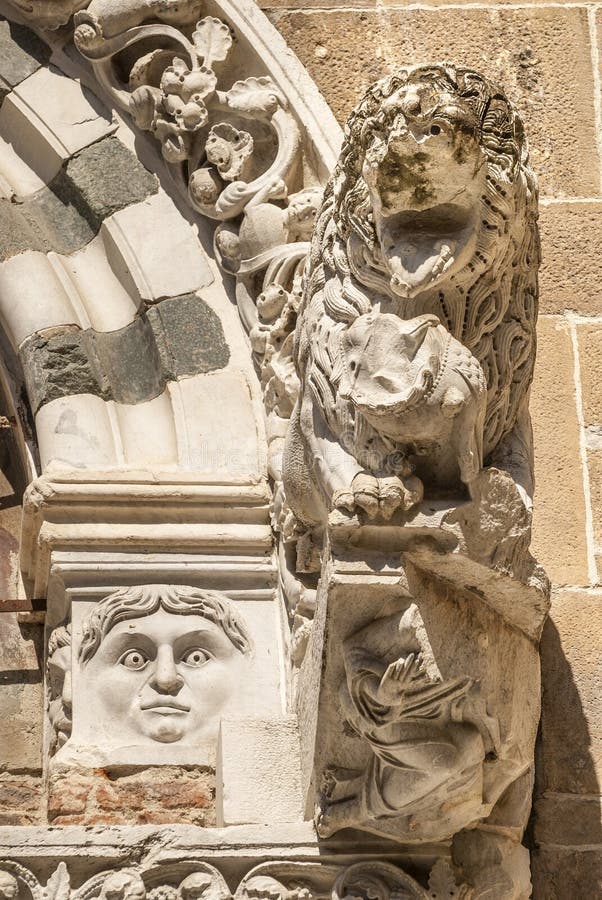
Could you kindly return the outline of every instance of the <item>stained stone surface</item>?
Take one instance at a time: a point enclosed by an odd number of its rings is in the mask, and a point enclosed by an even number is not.
[[[38,36],[29,29],[0,17],[0,103],[13,87],[17,85],[47,63],[50,57],[50,49]]]
[[[133,154],[116,137],[109,137],[84,149],[68,162],[65,169],[50,186],[58,195],[76,207],[94,230],[98,230],[104,219],[118,211],[158,191],[158,182],[156,177],[147,171]]]
[[[448,9],[387,9],[385,20],[377,10],[332,9],[319,14],[290,9],[268,13],[324,93],[341,123],[370,81],[382,76],[401,63],[419,63],[434,59],[449,59],[461,64],[486,68],[508,91],[524,115],[534,151],[534,162],[541,180],[542,195],[587,197],[599,195],[598,161],[596,157],[594,93],[587,10],[539,3],[527,8],[493,9],[456,6]]]
[[[195,295],[185,295],[160,302],[125,328],[106,333],[67,327],[37,334],[26,340],[19,351],[29,386],[30,402],[35,414],[45,403],[74,394],[89,394],[127,404],[144,403],[160,395],[168,381],[222,369],[227,366],[230,355],[220,320],[201,298]],[[189,342],[192,334],[196,339],[191,349]]]
[[[222,325],[218,317],[202,298],[193,293],[179,297],[165,300],[149,310],[148,317],[153,326],[154,332],[158,335],[157,344],[166,378],[171,379],[219,370],[228,364],[230,353],[226,342]]]

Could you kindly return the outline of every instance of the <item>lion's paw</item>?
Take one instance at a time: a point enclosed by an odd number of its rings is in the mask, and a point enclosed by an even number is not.
[[[334,499],[334,506],[353,513],[359,508],[365,512],[370,519],[380,516],[388,521],[397,510],[406,511],[422,501],[423,493],[422,481],[414,476],[409,476],[402,478],[396,476],[378,477],[366,472],[360,472],[354,478],[349,490],[339,492]]]

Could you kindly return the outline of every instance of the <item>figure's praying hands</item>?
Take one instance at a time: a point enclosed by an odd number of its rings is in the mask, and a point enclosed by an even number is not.
[[[398,659],[387,667],[376,693],[376,700],[386,706],[399,705],[402,701],[405,693],[410,690],[417,680],[424,680],[424,673],[422,669],[422,655],[412,653]]]

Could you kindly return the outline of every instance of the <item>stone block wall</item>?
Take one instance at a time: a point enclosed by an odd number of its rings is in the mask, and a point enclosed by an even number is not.
[[[314,78],[342,124],[368,84],[400,64],[448,59],[497,76],[524,115],[534,166],[540,179],[542,258],[538,361],[531,406],[535,436],[537,489],[533,549],[554,582],[552,614],[543,639],[543,714],[540,737],[535,812],[531,828],[535,898],[572,898],[602,895],[602,827],[600,818],[602,774],[602,386],[602,234],[600,46],[602,39],[602,2],[483,2],[424,0],[419,3],[370,0],[263,0],[262,6]]]

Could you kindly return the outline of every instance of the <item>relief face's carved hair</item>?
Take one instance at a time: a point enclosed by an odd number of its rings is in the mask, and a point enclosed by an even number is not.
[[[88,617],[84,625],[84,632],[79,652],[80,662],[86,663],[94,656],[102,640],[114,626],[123,621],[149,616],[161,609],[179,615],[197,615],[219,625],[236,649],[243,654],[250,652],[252,645],[250,637],[227,597],[217,592],[182,586],[154,585],[142,585],[118,590],[97,604]]]

